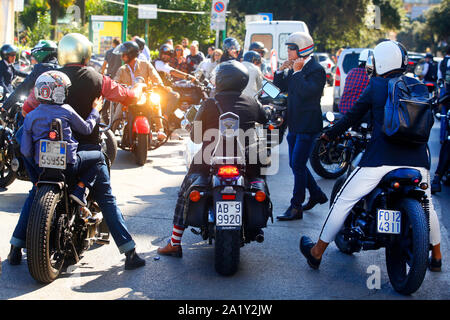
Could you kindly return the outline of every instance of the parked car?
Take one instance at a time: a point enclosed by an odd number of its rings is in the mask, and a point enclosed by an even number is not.
[[[335,75],[334,87],[333,112],[339,112],[338,108],[339,102],[344,90],[346,77],[350,70],[358,66],[359,55],[365,48],[348,48],[343,50],[339,57],[336,68]]]
[[[332,86],[333,84],[334,78],[333,73],[334,75],[334,68],[335,64],[334,63],[331,59],[329,53],[315,52],[314,55],[313,55],[317,62],[323,66],[326,72],[327,81],[328,85]]]

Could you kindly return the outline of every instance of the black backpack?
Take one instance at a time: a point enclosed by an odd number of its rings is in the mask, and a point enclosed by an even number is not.
[[[413,78],[404,76],[400,76],[389,81],[388,88],[388,96],[385,107],[383,131],[389,141],[394,143],[414,145],[427,144],[434,121],[429,93],[427,87],[421,82]]]

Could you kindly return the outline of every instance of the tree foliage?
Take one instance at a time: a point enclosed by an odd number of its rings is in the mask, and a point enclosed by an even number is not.
[[[431,33],[435,35],[438,41],[445,41],[446,43],[450,43],[450,0],[443,0],[440,5],[430,9],[426,14],[427,20],[427,24]]]

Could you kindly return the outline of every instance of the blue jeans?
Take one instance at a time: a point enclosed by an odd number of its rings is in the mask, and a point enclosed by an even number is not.
[[[319,134],[294,133],[288,132],[287,139],[289,147],[289,163],[294,175],[294,186],[293,195],[291,201],[291,205],[293,208],[300,209],[305,199],[305,190],[308,188],[311,198],[315,198],[322,192],[313,177],[310,171],[307,167],[307,162],[310,156],[316,140]]]

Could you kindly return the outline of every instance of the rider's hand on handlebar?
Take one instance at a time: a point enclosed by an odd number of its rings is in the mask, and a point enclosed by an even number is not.
[[[145,88],[146,88],[146,84],[144,83],[136,83],[131,89],[131,90],[134,94],[135,98],[136,97],[139,101],[141,97]]]
[[[96,109],[99,113],[102,109],[103,105],[103,99],[101,96],[99,97],[93,101],[92,108],[92,109]]]

